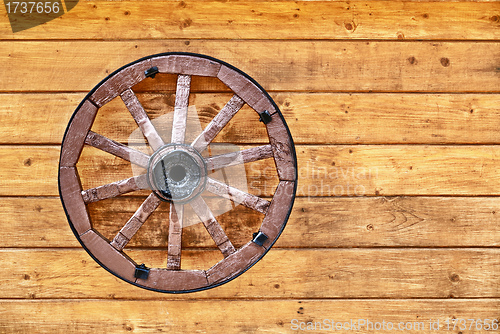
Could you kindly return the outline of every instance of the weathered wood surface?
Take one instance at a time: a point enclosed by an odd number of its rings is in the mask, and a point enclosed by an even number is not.
[[[500,147],[493,145],[470,146],[404,145],[297,145],[297,151],[299,167],[298,196],[365,196],[382,195],[386,196],[401,195],[500,195],[500,176],[497,169],[500,157]],[[59,156],[59,146],[0,146],[0,171],[4,178],[0,186],[0,196],[57,196],[57,164]],[[131,176],[130,164],[91,147],[92,151],[83,150],[81,162],[77,165],[84,189],[92,188],[127,178]],[[273,162],[268,159],[249,164],[246,169],[250,193],[259,196],[272,195],[277,184]]]
[[[451,7],[449,3],[440,2],[356,1],[352,2],[328,1],[281,1],[265,2],[241,1],[233,2],[203,1],[174,3],[170,1],[127,1],[119,2],[97,1],[80,2],[72,11],[45,25],[13,34],[6,19],[1,21],[0,34],[4,40],[21,39],[160,39],[168,38],[177,39],[195,38],[218,39],[398,39],[492,40],[500,38],[498,5],[493,2],[476,3],[466,2],[455,2]],[[153,19],[150,13],[163,13]]]
[[[176,94],[174,111],[172,128],[172,132],[171,143],[177,143],[184,144],[186,128],[187,120],[187,113],[188,109],[189,99],[191,80],[191,76],[187,75],[179,75],[177,82]]]
[[[252,76],[268,91],[347,92],[451,92],[455,93],[474,92],[494,93],[500,91],[497,55],[500,49],[500,42],[459,42],[437,41],[428,42],[368,41],[244,41],[223,41],[195,40],[188,43],[180,40],[160,41],[90,41],[2,42],[2,49],[9,49],[0,56],[0,67],[11,69],[3,73],[0,85],[0,92],[36,91],[41,92],[57,91],[61,92],[76,91],[87,92],[108,74],[122,66],[141,57],[165,50],[185,51],[208,54],[234,65]],[[142,81],[136,88],[141,91],[154,89],[167,90],[174,88],[169,75],[158,75],[156,79]],[[226,86],[212,78],[202,78],[192,84],[192,91],[219,91]],[[37,63],[36,71],[26,71],[25,63]],[[83,75],[62,75],[69,71]],[[102,54],[110,55],[103,59]]]
[[[479,319],[498,319],[497,311],[500,306],[500,299],[448,300],[402,300],[259,300],[247,301],[222,300],[204,301],[132,301],[88,300],[20,301],[0,300],[0,330],[7,332],[65,333],[75,331],[83,333],[122,333],[126,331],[137,333],[165,332],[210,333],[225,331],[232,333],[298,333],[292,329],[292,319],[302,322],[321,322],[325,319],[343,323],[353,320],[356,324],[359,319],[365,319],[375,323],[392,322],[396,329],[399,323],[414,327],[423,322],[421,329],[404,331],[404,333],[426,334],[440,332],[458,333],[458,330],[448,332],[445,320],[474,318]],[[430,323],[439,321],[439,326],[434,330],[430,329]],[[386,329],[376,333],[394,333]],[[365,326],[360,332],[368,332]]]
[[[500,94],[391,94],[273,93],[272,98],[277,102],[291,131],[295,143],[334,144],[416,144],[500,144],[498,133],[500,126]],[[0,118],[3,125],[0,134],[0,144],[60,144],[71,114],[85,94],[78,93],[55,93],[51,94],[0,94]],[[92,130],[127,144],[130,134],[137,126],[120,100],[112,102],[99,111]],[[266,132],[264,125],[250,127],[245,124],[257,124],[255,111],[242,110],[227,125],[216,138],[215,142],[254,143],[264,143]],[[217,114],[231,97],[230,94],[200,94],[191,94],[191,105],[196,106],[201,124],[204,128]],[[141,93],[137,95],[147,112],[155,118],[164,113],[173,111],[174,94]]]
[[[333,197],[329,198],[297,198],[287,226],[275,247],[322,248],[341,247],[500,247],[500,198],[496,197],[361,197],[347,198]],[[17,198],[1,197],[0,202],[0,237],[3,247],[27,248],[32,247],[53,248],[80,247],[70,229],[58,198]],[[94,203],[90,208],[93,223],[104,235],[113,237],[144,200],[140,198],[122,198],[116,201]],[[252,210],[240,207],[219,217],[220,223],[230,234],[230,239],[239,246],[249,240],[262,220],[262,215]],[[167,227],[168,207],[160,206],[150,220],[130,242],[127,247],[167,247]],[[183,229],[183,248],[215,247],[202,224],[198,224]]]
[[[227,257],[236,252],[236,250],[221,226],[202,197],[200,196],[194,198],[189,204],[193,210],[200,219],[203,224],[217,246],[225,257]]]
[[[499,248],[467,248],[443,249],[439,248],[336,249],[317,249],[274,249],[248,271],[237,279],[219,288],[187,296],[160,295],[156,293],[144,291],[119,280],[101,268],[81,249],[0,249],[1,263],[9,266],[9,270],[0,272],[0,298],[119,298],[145,299],[234,298],[294,298],[298,299],[335,298],[498,298],[500,294],[498,279],[500,268],[498,260],[500,253]],[[183,266],[189,268],[208,269],[222,257],[218,249],[210,250],[189,250],[183,253]],[[146,265],[166,267],[166,250],[130,250],[126,252],[136,263],[146,259]]]
[[[170,203],[169,219],[168,248],[167,269],[176,270],[181,269],[181,261],[182,241],[184,206],[179,204]]]
[[[141,205],[134,214],[126,223],[120,230],[111,243],[112,246],[121,251],[138,231],[146,221],[149,217],[156,209],[160,205],[161,201],[155,194],[151,193],[145,201]]]

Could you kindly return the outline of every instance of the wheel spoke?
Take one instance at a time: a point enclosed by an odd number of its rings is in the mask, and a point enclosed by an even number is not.
[[[179,75],[177,82],[176,94],[174,112],[172,128],[172,133],[171,142],[174,143],[183,144],[185,139],[185,135],[187,120],[187,115],[189,100],[191,76],[187,75]]]
[[[146,169],[150,157],[146,154],[131,148],[101,135],[91,131],[89,131],[85,141],[86,144],[94,147],[123,159]]]
[[[207,169],[211,170],[215,170],[232,166],[260,160],[272,157],[273,153],[271,145],[265,145],[257,147],[215,156],[206,158],[205,161],[207,165]]]
[[[86,204],[95,202],[119,196],[124,194],[143,189],[147,189],[146,173],[141,175],[118,181],[112,183],[82,191],[82,196]]]
[[[229,239],[209,208],[206,203],[200,195],[190,202],[190,204],[194,211],[198,216],[203,223],[208,232],[224,256],[225,257],[229,256],[236,251],[234,247]]]
[[[227,124],[237,112],[241,109],[245,102],[238,96],[234,95],[230,100],[212,120],[198,137],[193,141],[192,145],[198,152],[202,152],[212,141],[217,135]]]
[[[160,147],[164,145],[164,142],[154,127],[140,102],[134,93],[131,89],[127,89],[120,95],[123,101],[134,119],[144,135],[147,139],[149,144],[153,150],[157,150]]]
[[[257,196],[250,194],[221,182],[210,178],[207,179],[206,189],[210,192],[221,197],[228,199],[236,203],[239,203],[249,208],[259,212],[265,215],[270,204],[270,202]]]
[[[111,244],[116,249],[121,251],[153,212],[159,205],[161,201],[155,194],[151,193],[148,198],[147,198],[123,227],[114,238]]]
[[[184,205],[171,203],[170,206],[170,220],[168,240],[168,248],[167,269],[172,270],[179,270],[181,265],[182,234],[182,229],[184,210]]]

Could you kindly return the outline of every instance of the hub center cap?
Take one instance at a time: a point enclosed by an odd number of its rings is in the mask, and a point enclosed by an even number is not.
[[[172,201],[181,203],[185,203],[196,197],[204,190],[206,181],[207,173],[206,165],[202,156],[190,146],[181,144],[167,144],[156,151],[151,157],[148,164],[147,177],[149,185],[157,196],[164,201]]]

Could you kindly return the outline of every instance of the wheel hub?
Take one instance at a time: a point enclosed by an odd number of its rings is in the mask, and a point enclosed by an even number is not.
[[[188,202],[197,196],[204,190],[205,186],[207,172],[206,165],[201,155],[195,150],[191,146],[178,144],[168,144],[157,150],[151,157],[148,165],[147,178],[150,186],[155,194],[164,201],[184,203]]]

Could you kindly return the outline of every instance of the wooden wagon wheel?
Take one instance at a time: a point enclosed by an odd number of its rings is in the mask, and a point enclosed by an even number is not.
[[[227,282],[243,273],[263,257],[280,235],[288,219],[295,196],[297,173],[295,151],[291,135],[277,106],[263,88],[247,75],[227,63],[207,56],[184,53],[166,53],[147,57],[125,66],[111,74],[94,88],[78,106],[69,123],[62,144],[59,169],[59,186],[60,196],[72,230],[84,248],[100,265],[116,276],[132,284],[151,290],[174,293],[198,291],[214,287]],[[216,77],[235,93],[193,142],[185,143],[187,110],[192,76]],[[170,206],[169,217],[164,219],[169,222],[167,268],[151,268],[137,264],[123,249],[156,208],[164,201]],[[131,87],[147,78],[154,78],[157,73],[177,74],[177,85],[171,138],[163,138],[159,135]],[[230,153],[204,158],[201,154],[244,104],[250,106],[267,128],[269,144]],[[211,170],[229,166],[237,161],[245,163],[268,158],[274,159],[279,182],[271,200],[252,195],[211,178],[207,175],[207,164]],[[145,174],[90,189],[82,189],[77,164],[85,145],[92,146],[144,168]],[[192,208],[225,258],[209,269],[183,270],[180,266],[182,226],[184,208],[187,204]],[[154,153],[149,155],[91,131],[98,110],[116,97],[120,97],[133,117]],[[203,190],[239,203],[265,215],[258,231],[249,237],[249,241],[237,250],[232,243],[201,195]],[[105,239],[93,225],[86,205],[90,203],[119,196],[147,188],[151,193],[129,220],[121,223],[122,228],[112,240]]]

